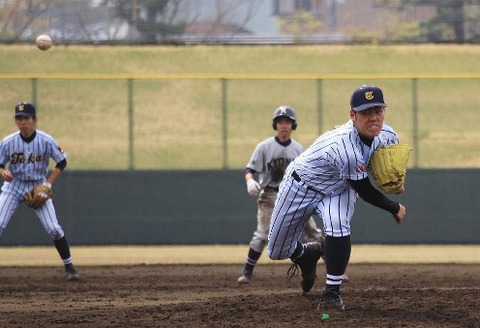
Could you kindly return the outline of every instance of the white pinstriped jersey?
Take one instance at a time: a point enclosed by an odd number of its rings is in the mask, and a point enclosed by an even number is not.
[[[13,180],[4,182],[0,196],[0,234],[1,236],[13,214],[23,200],[25,194],[31,190],[37,185],[45,181],[48,174],[48,168],[50,157],[57,163],[65,159],[65,155],[53,137],[43,131],[35,130],[35,136],[28,141],[22,139],[20,132],[16,132],[4,138],[0,144],[0,164],[7,165],[13,176]],[[64,236],[64,232],[57,219],[52,199],[48,199],[44,205],[37,209],[35,211],[47,233],[56,241]]]
[[[371,154],[378,148],[389,144],[398,143],[398,138],[394,130],[386,124],[383,125],[381,133],[374,139],[370,147],[364,144],[361,140],[357,130],[354,126],[351,120],[346,123],[322,135],[292,163],[293,169],[300,177],[302,182],[326,195],[336,195],[342,193],[348,186],[346,179],[355,180],[360,180],[368,177],[367,168]]]
[[[292,139],[290,143],[283,145],[278,142],[275,137],[270,137],[257,145],[247,165],[247,167],[257,172],[259,176],[259,182],[263,189],[265,186],[278,187],[283,177],[286,167],[303,151],[303,147],[299,143]]]
[[[50,157],[57,163],[65,159],[66,156],[54,138],[48,134],[40,130],[36,130],[36,136],[29,142],[24,141],[21,136],[20,132],[16,132],[4,138],[0,145],[0,163],[4,165],[8,164],[8,168],[16,180],[25,181],[44,181],[48,173],[48,168]]]

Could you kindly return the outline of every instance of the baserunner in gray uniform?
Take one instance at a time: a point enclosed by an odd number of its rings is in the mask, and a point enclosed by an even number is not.
[[[274,112],[272,126],[276,132],[276,136],[271,137],[259,143],[255,149],[247,165],[245,172],[248,193],[252,196],[257,197],[257,227],[250,242],[249,250],[243,271],[238,279],[238,283],[243,284],[250,283],[254,269],[266,245],[271,216],[281,180],[287,165],[303,151],[303,147],[297,142],[291,138],[291,133],[297,128],[297,119],[295,111],[291,107],[283,105],[277,108]],[[323,233],[317,226],[313,218],[307,221],[304,236],[306,240],[319,241],[323,240]],[[258,175],[258,182],[254,179]]]

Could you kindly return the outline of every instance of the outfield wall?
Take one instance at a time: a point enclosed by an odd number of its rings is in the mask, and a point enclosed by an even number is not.
[[[247,244],[256,226],[256,202],[247,194],[242,170],[160,171],[70,171],[66,170],[54,186],[55,194],[54,199],[59,219],[71,243],[77,245],[99,245],[234,244]],[[359,199],[352,224],[353,228],[352,241],[358,244],[480,244],[480,225],[479,221],[480,205],[477,188],[480,182],[480,169],[474,169],[410,169],[407,178],[407,190],[403,195],[393,196],[407,206],[407,216],[401,225],[396,225],[390,214],[369,205]],[[51,242],[33,211],[22,205],[12,219],[0,241],[0,245],[49,245]]]

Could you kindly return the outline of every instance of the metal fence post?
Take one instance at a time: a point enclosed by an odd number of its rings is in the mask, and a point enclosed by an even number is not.
[[[418,101],[417,78],[413,78],[412,81],[412,105],[413,113],[412,112],[413,119],[413,141],[414,147],[413,145],[414,168],[418,167],[419,148],[418,131]]]
[[[134,160],[134,113],[133,90],[133,79],[129,79],[127,84],[128,88],[128,143],[129,163],[128,168],[133,171],[135,167]]]
[[[227,112],[228,114],[227,107],[227,79],[223,78],[222,80],[221,78],[222,90],[222,132],[223,154],[223,166],[222,164],[223,169],[228,169],[228,158],[227,153],[228,149],[227,144],[227,136],[228,132],[227,127]]]
[[[33,105],[37,107],[37,78],[32,78],[31,83],[32,81],[32,101]]]
[[[316,82],[317,88],[317,110],[318,116],[317,120],[318,124],[318,135],[322,134],[323,130],[323,110],[322,103],[323,97],[322,93],[323,93],[322,83],[322,79],[317,79],[317,84]]]

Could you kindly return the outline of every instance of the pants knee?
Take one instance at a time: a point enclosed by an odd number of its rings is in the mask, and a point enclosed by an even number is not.
[[[287,258],[288,256],[282,254],[281,252],[273,251],[269,248],[267,246],[267,253],[268,257],[272,260],[282,260]]]
[[[51,237],[54,240],[58,240],[62,238],[63,238],[64,234],[63,231],[53,230],[55,231],[48,231],[48,233]]]
[[[259,253],[263,252],[267,242],[266,238],[262,238],[255,236],[254,236],[251,241],[250,244],[250,248]]]

